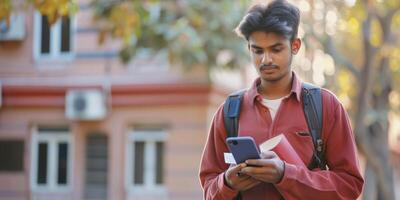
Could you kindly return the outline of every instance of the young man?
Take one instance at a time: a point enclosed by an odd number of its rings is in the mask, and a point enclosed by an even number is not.
[[[210,199],[230,200],[237,198],[239,192],[242,199],[248,200],[281,199],[356,199],[361,192],[364,181],[360,173],[355,143],[348,116],[342,105],[332,93],[324,89],[321,90],[323,108],[322,117],[322,129],[323,150],[329,170],[322,170],[318,168],[307,169],[313,157],[314,147],[303,110],[302,89],[302,82],[292,70],[291,66],[292,58],[300,50],[301,42],[297,35],[300,16],[298,8],[283,0],[276,0],[267,5],[257,4],[250,8],[248,12],[236,29],[238,34],[247,40],[252,61],[259,75],[252,86],[245,93],[242,100],[239,121],[238,136],[252,136],[257,145],[279,134],[284,134],[306,166],[294,165],[283,161],[272,151],[262,153],[261,159],[251,160],[231,166],[224,162],[224,152],[229,152],[225,142],[227,135],[225,127],[223,105],[219,108],[214,117],[202,157],[200,169],[200,179],[204,192],[204,199]]]

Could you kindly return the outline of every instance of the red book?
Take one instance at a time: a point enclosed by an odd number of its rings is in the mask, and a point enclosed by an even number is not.
[[[280,158],[288,163],[296,165],[305,166],[305,165],[297,153],[289,142],[283,134],[274,137],[266,141],[259,145],[260,149],[261,152],[268,151],[274,151]]]

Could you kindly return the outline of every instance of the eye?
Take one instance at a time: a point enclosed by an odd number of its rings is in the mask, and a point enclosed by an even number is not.
[[[277,53],[281,52],[282,50],[282,48],[274,48],[273,47],[272,52]]]
[[[253,51],[252,49],[253,53],[257,54],[260,55],[258,54],[263,54],[263,50],[259,49],[253,49]]]

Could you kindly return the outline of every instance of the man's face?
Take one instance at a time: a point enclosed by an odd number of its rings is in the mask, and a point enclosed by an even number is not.
[[[275,82],[280,80],[284,77],[290,75],[291,71],[291,67],[292,55],[297,53],[300,47],[301,42],[298,38],[291,42],[283,36],[270,32],[257,31],[252,33],[249,37],[249,49],[251,54],[251,58],[254,65],[261,79],[268,82]]]

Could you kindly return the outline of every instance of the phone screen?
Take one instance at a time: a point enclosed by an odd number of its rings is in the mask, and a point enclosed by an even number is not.
[[[248,136],[243,136],[245,137],[230,137],[226,139],[226,142],[237,164],[242,163],[249,159],[260,159],[259,151],[255,143],[253,138]]]

